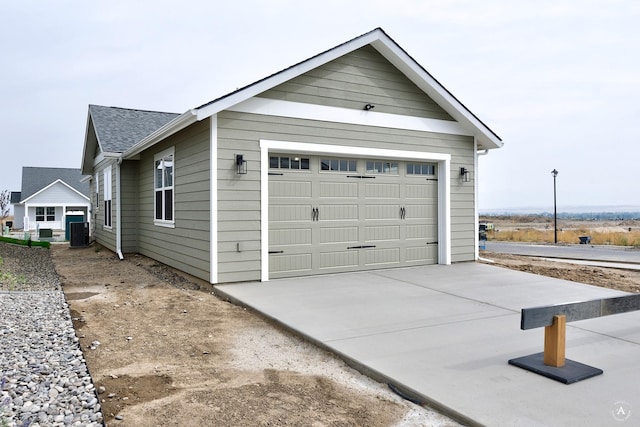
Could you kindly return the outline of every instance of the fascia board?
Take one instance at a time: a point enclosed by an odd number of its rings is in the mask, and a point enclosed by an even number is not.
[[[60,179],[59,179],[55,181],[44,187],[35,193],[30,196],[26,199],[22,200],[21,203],[27,203],[28,201],[36,196],[45,192],[52,187],[57,184],[60,183],[62,184],[80,196],[88,201],[90,199],[89,198],[62,180]]]
[[[501,148],[503,144],[500,138],[496,135],[463,105],[448,91],[392,40],[383,34],[379,39],[371,43],[373,47],[402,72],[455,119],[468,128],[480,141],[486,149]]]
[[[197,109],[198,121],[209,117],[257,95],[265,91],[277,86],[342,56],[360,48],[380,38],[382,33],[379,29],[371,32],[309,59],[260,81],[259,81],[206,106]]]
[[[191,109],[182,114],[155,131],[137,143],[128,150],[122,154],[122,158],[126,159],[130,159],[134,158],[142,152],[150,147],[185,128],[199,120],[195,110]]]
[[[91,169],[89,166],[92,161],[92,157],[95,157],[95,152],[91,157],[87,150],[88,146],[88,139],[90,132],[91,128],[94,127],[92,117],[89,109],[87,116],[87,126],[86,124],[84,143],[82,156],[81,171],[83,173],[90,173]],[[94,128],[94,134],[96,135],[96,139],[97,143],[102,151],[98,137],[97,133]],[[87,158],[88,155],[91,158]]]

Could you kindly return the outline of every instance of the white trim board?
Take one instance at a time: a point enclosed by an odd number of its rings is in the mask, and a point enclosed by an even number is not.
[[[438,162],[438,263],[447,265],[451,264],[451,218],[450,195],[450,172],[451,154],[411,151],[369,148],[350,146],[344,146],[269,140],[260,140],[261,160],[261,281],[269,281],[269,218],[268,214],[269,206],[268,178],[269,166],[269,151],[304,153],[313,154],[350,155],[360,158],[386,158],[433,161]]]
[[[229,111],[312,120],[380,127],[457,135],[474,136],[458,122],[443,120],[368,111],[303,103],[254,97],[229,108]]]
[[[214,284],[218,283],[218,219],[217,176],[218,170],[217,166],[218,142],[218,130],[217,115],[215,114],[210,117],[210,283]]]

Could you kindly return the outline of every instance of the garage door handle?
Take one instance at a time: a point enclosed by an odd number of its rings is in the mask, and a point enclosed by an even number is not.
[[[437,240],[436,242],[427,242],[426,245],[436,245],[438,244]]]
[[[400,219],[405,219],[406,215],[406,211],[405,207],[401,207],[400,210]]]
[[[270,251],[267,253],[272,254],[281,254],[285,252],[281,250],[277,251]]]
[[[312,221],[318,221],[319,217],[319,208],[312,208]]]
[[[374,248],[377,246],[375,245],[361,245],[359,246],[355,246],[347,247],[347,249],[361,249],[370,248]]]

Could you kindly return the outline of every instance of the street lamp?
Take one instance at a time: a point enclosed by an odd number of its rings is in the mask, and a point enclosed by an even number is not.
[[[556,200],[556,178],[558,174],[558,172],[554,167],[554,170],[550,172],[553,176],[554,182],[554,241],[556,245],[558,243],[557,236],[557,210],[556,205],[557,207]]]

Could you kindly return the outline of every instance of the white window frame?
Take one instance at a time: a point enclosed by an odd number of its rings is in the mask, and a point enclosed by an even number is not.
[[[175,228],[175,173],[176,169],[175,152],[175,147],[170,148],[158,153],[154,156],[153,169],[153,215],[154,225],[164,227]],[[171,218],[167,219],[165,215],[167,211],[166,200],[163,199],[162,204],[162,218],[157,218],[157,198],[159,193],[164,196],[167,191],[171,191]],[[162,162],[169,157],[171,158],[171,181],[169,186],[165,181],[164,164],[158,164],[158,162]],[[160,186],[158,186],[157,177],[157,171],[158,167],[163,167],[161,175],[163,181]]]
[[[108,166],[103,170],[104,202],[104,218],[103,225],[105,229],[112,229],[112,166]]]

